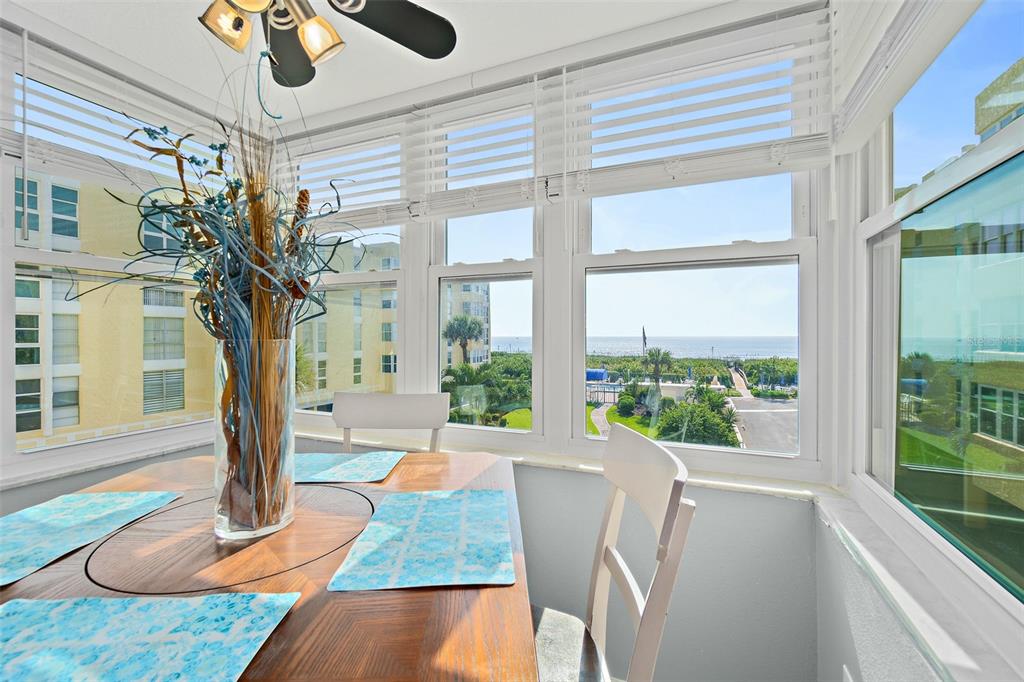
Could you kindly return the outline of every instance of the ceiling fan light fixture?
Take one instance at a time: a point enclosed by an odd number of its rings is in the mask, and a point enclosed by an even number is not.
[[[337,54],[345,47],[345,43],[330,23],[318,15],[298,25],[298,35],[302,45],[314,66],[321,64]]]
[[[236,51],[243,52],[250,38],[252,27],[251,23],[242,13],[226,0],[213,0],[203,15],[198,18],[200,23],[223,42]]]
[[[260,13],[267,10],[273,4],[274,0],[229,0],[230,3],[239,10],[251,13]]]

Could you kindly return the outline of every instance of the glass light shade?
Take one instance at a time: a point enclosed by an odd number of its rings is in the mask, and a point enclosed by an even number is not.
[[[251,13],[260,13],[268,9],[273,2],[273,0],[230,0],[231,4],[235,6],[239,10]]]
[[[346,46],[344,42],[329,22],[319,16],[315,16],[301,23],[298,29],[298,35],[302,45],[314,66],[324,62],[338,53]]]
[[[214,0],[199,19],[202,24],[223,42],[236,51],[242,52],[248,43],[251,35],[252,25],[250,21],[226,0]]]

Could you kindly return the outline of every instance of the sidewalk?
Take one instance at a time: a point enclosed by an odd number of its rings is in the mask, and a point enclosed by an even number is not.
[[[607,437],[610,432],[610,424],[607,419],[606,414],[608,410],[612,407],[613,403],[605,403],[594,409],[591,414],[591,419],[597,429],[601,437]]]
[[[737,372],[734,368],[730,368],[733,383],[736,390],[740,393],[740,397],[749,398],[753,397],[749,390],[745,381],[744,380],[742,375]]]

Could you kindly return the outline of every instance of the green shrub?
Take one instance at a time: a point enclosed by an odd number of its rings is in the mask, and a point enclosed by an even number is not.
[[[623,393],[620,397],[617,404],[619,415],[626,417],[633,415],[636,407],[636,400],[630,394]]]

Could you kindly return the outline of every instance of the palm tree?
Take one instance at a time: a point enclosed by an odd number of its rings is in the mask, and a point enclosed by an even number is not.
[[[442,334],[446,340],[456,343],[461,347],[463,364],[469,362],[468,347],[469,342],[480,340],[484,335],[483,325],[479,319],[468,315],[458,315],[449,320]]]
[[[660,348],[649,348],[646,355],[643,360],[643,364],[645,368],[650,368],[651,375],[654,381],[659,393],[660,393],[660,382],[663,369],[671,368],[672,360],[671,352]]]

